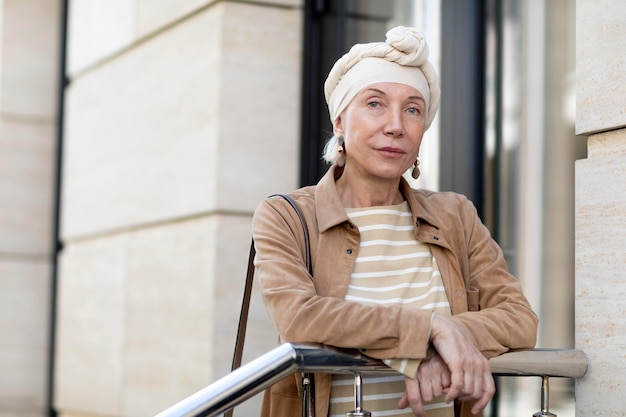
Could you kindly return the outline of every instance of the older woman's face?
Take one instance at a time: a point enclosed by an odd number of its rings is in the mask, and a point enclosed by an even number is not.
[[[370,176],[388,179],[397,179],[415,163],[423,136],[426,113],[425,102],[421,93],[413,87],[397,83],[376,83],[365,88],[357,94],[334,124],[334,132],[344,136],[346,153],[346,172],[357,173],[357,175]]]

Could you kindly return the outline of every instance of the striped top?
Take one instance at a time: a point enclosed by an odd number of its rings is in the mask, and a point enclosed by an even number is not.
[[[440,274],[429,246],[416,240],[413,230],[413,218],[407,202],[392,206],[346,209],[351,220],[359,229],[361,236],[360,247],[345,299],[371,305],[403,305],[433,310],[440,314],[451,315],[450,308]],[[363,375],[363,409],[372,412],[372,416],[414,416],[410,409],[399,410],[396,405],[404,393],[404,375],[414,377],[420,360],[392,359],[384,361],[401,374],[395,375]],[[335,374],[332,381],[329,417],[344,417],[348,411],[354,410],[354,377],[350,375]],[[428,417],[454,417],[453,404],[447,404],[440,398],[424,406]]]

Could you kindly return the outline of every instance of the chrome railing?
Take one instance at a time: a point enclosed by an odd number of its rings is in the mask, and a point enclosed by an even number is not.
[[[390,373],[395,372],[382,362],[367,357],[354,350],[347,350],[318,345],[293,344],[287,343],[281,345],[258,358],[248,363],[160,413],[155,417],[207,417],[216,416],[254,396],[283,378],[295,372],[332,373]],[[585,374],[587,367],[586,355],[581,351],[574,350],[533,349],[535,350],[508,352],[490,360],[492,373],[497,376],[537,376],[542,378],[541,412],[535,413],[534,416],[554,416],[548,409],[549,394],[548,377],[580,378]]]

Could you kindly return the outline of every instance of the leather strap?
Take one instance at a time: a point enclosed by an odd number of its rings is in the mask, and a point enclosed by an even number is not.
[[[252,240],[250,248],[244,292],[238,327],[231,370],[232,371],[240,367],[242,359],[249,312],[250,301],[252,292],[252,286],[255,269],[254,266],[254,258],[256,253],[254,245],[254,240]],[[303,230],[305,249],[305,261],[309,274],[313,275],[312,266],[309,233],[306,221],[300,208],[297,204],[290,196],[283,194],[276,194],[271,196],[279,196],[285,199],[297,213]],[[303,374],[303,381],[307,380],[303,387],[307,389],[303,394],[303,415],[311,416],[314,415],[314,389],[313,374]],[[231,408],[224,413],[224,417],[232,417],[234,408]]]
[[[311,276],[313,275],[310,246],[309,233],[306,221],[304,216],[300,208],[297,204],[289,195],[281,194],[277,194],[273,196],[279,196],[285,199],[292,207],[296,212],[299,218],[303,230],[305,250],[305,263],[307,266],[308,271]]]
[[[234,351],[233,359],[231,367],[231,371],[239,368],[241,364],[246,333],[249,308],[250,304],[254,271],[254,260],[255,254],[254,241],[251,241],[246,278],[239,322]],[[232,414],[232,409],[228,411]]]

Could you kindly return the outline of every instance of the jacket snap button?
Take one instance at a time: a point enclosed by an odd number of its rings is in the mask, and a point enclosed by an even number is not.
[[[348,254],[352,254],[353,250],[352,252],[352,249],[347,249],[346,252]]]
[[[457,297],[461,297],[462,296],[462,292],[459,290],[457,290],[456,293],[455,293]]]

